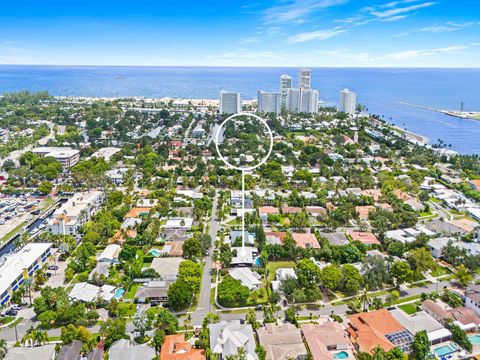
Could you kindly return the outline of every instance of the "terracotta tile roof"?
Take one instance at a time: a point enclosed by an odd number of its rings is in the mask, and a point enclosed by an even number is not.
[[[393,192],[394,195],[401,200],[406,201],[412,199],[412,196],[411,196],[407,193],[399,189],[395,189]]]
[[[148,214],[151,208],[147,207],[133,207],[125,216],[125,218],[137,218],[142,214]]]
[[[333,356],[329,349],[336,349],[337,347],[345,349],[351,346],[351,343],[343,327],[337,322],[328,322],[322,325],[316,324],[302,324],[301,329],[310,351],[314,360],[332,360]]]
[[[300,331],[296,326],[288,323],[279,325],[271,323],[267,323],[264,327],[258,329],[257,331],[259,342],[266,350],[266,360],[286,360],[290,358],[296,359],[307,355],[307,351],[302,339]]]
[[[364,189],[366,190],[362,190],[361,193],[362,195],[371,197],[376,201],[380,200],[379,199],[382,195],[381,191],[378,189]]]
[[[372,312],[355,314],[348,317],[350,321],[350,326],[348,330],[352,341],[356,343],[358,347],[361,351],[370,352],[376,347],[379,346],[387,351],[393,348],[394,346],[384,335],[399,332],[406,329],[392,316],[388,310],[384,309],[380,309]]]
[[[285,204],[281,206],[282,213],[287,214],[298,214],[302,212],[302,209],[299,207],[291,207]]]
[[[470,182],[475,188],[475,190],[480,191],[480,179],[474,179],[476,180],[471,180]]]
[[[269,206],[266,206],[258,208],[258,212],[260,213],[273,214],[279,214],[279,209],[277,207]]]
[[[177,257],[181,257],[183,254],[183,241],[167,241],[169,242],[165,242],[165,246],[171,246],[171,248],[169,252],[169,256]]]
[[[359,218],[365,220],[367,220],[370,212],[374,211],[375,209],[375,207],[370,205],[368,206],[356,206],[355,208],[356,210],[359,214]]]
[[[320,248],[320,246],[314,233],[293,233],[292,236],[296,243],[298,247],[305,248]]]
[[[373,233],[369,232],[363,232],[347,231],[348,235],[350,236],[353,241],[359,241],[364,244],[368,245],[375,244],[380,244],[380,242],[376,236]]]
[[[166,335],[164,343],[161,348],[160,357],[161,360],[202,360],[206,359],[205,355],[203,350],[197,349],[192,348],[192,344],[185,342],[183,334],[177,334],[173,335]]]

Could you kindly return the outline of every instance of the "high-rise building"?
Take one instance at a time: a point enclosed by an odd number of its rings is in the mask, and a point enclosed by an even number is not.
[[[356,93],[348,90],[349,89],[345,89],[340,92],[340,95],[339,106],[338,110],[345,113],[353,115],[356,111]]]
[[[221,90],[220,95],[219,112],[222,114],[235,114],[240,113],[242,109],[241,104],[241,100],[240,93],[234,92],[229,92]]]
[[[293,113],[317,113],[318,109],[318,91],[316,90],[290,89],[289,88],[287,99],[287,110]]]
[[[281,110],[281,94],[279,93],[272,92],[258,91],[258,112],[272,113],[279,114]]]
[[[310,90],[311,88],[311,69],[301,68],[299,74],[299,88],[303,90]]]
[[[281,108],[285,108],[287,107],[287,103],[288,89],[292,89],[292,77],[288,75],[284,74],[280,76],[280,83],[281,103]]]

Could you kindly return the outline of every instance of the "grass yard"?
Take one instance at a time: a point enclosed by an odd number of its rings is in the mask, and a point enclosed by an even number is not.
[[[431,271],[431,275],[434,277],[436,277],[449,274],[451,273],[451,270],[445,267],[443,267],[439,265],[437,265],[434,270]]]
[[[417,307],[416,303],[410,303],[406,304],[403,304],[398,307],[406,313],[410,315],[415,314],[417,311]]]
[[[130,287],[129,291],[125,294],[125,299],[129,299],[133,300],[137,291],[139,287],[139,284],[134,284]]]
[[[293,261],[271,261],[266,265],[267,275],[268,273],[267,280],[268,284],[270,284],[275,278],[276,274],[276,270],[280,268],[294,268],[295,266],[295,262]]]

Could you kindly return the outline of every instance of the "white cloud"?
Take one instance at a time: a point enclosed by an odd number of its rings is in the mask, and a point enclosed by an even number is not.
[[[449,53],[456,52],[462,50],[468,49],[470,47],[466,45],[455,45],[446,47],[433,49],[425,49],[409,50],[393,53],[387,54],[384,59],[397,60],[406,60],[425,56],[429,56],[438,54],[443,53]]]
[[[335,28],[326,30],[320,30],[309,32],[305,32],[290,36],[288,39],[291,42],[295,43],[306,42],[316,40],[326,40],[337,36],[348,31],[339,27]]]
[[[459,30],[463,28],[471,26],[475,24],[474,22],[458,23],[452,22],[448,22],[444,24],[437,24],[419,29],[418,31],[423,32],[439,33],[455,31]]]
[[[293,0],[291,1],[282,1],[276,5],[265,10],[264,11],[263,18],[264,22],[269,24],[276,23],[294,23],[299,24],[305,22],[307,17],[314,12],[331,7],[346,3],[349,0]]]
[[[392,8],[388,10],[374,10],[370,11],[370,14],[375,16],[379,18],[386,18],[399,15],[402,14],[408,13],[419,9],[430,7],[436,4],[435,2],[427,2],[419,4],[404,7]]]

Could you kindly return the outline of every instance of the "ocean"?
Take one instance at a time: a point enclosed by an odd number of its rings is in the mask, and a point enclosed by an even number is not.
[[[312,87],[319,90],[321,99],[334,106],[338,103],[339,91],[344,88],[357,92],[357,101],[367,107],[369,112],[380,115],[400,127],[425,136],[433,143],[440,139],[462,154],[480,154],[480,121],[455,118],[438,113],[407,106],[399,102],[409,103],[438,109],[459,110],[463,100],[465,110],[480,111],[480,96],[477,88],[480,83],[480,69],[346,68],[312,68]],[[0,65],[0,93],[24,90],[36,91],[48,90],[51,95],[108,97],[129,96],[191,98],[217,98],[221,89],[241,92],[243,100],[255,98],[258,90],[278,91],[280,75],[285,73],[293,76],[293,87],[298,85],[298,68],[194,67],[121,67],[69,66],[26,66]]]

